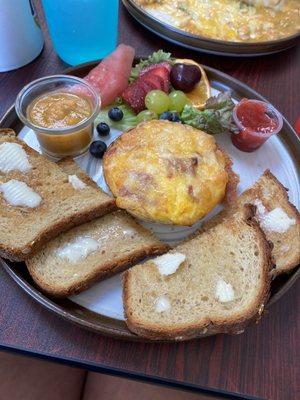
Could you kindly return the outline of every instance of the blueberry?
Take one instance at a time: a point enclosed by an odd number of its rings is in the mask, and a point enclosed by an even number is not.
[[[110,128],[108,124],[104,122],[100,122],[96,127],[98,134],[102,136],[107,136],[109,133],[110,132]]]
[[[112,108],[111,108],[108,113],[109,118],[114,121],[118,121],[122,120],[123,116],[123,112],[120,108],[116,107]]]
[[[107,145],[102,141],[95,141],[91,143],[89,150],[91,154],[92,155],[97,158],[102,158],[104,154],[107,149]]]
[[[175,112],[171,113],[172,115],[170,121],[175,122],[182,122],[177,113]]]
[[[162,112],[164,113],[160,114],[159,119],[162,120],[167,120],[171,121],[172,119],[172,115],[173,113],[169,111],[165,111],[167,112]]]

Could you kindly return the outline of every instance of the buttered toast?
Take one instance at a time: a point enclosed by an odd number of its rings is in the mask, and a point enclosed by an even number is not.
[[[135,222],[133,218],[128,215],[123,211],[116,211],[105,216],[76,227],[52,240],[43,247],[32,257],[25,261],[29,272],[35,282],[44,292],[57,297],[66,297],[80,292],[86,289],[95,282],[102,280],[127,268],[146,257],[165,252],[169,248],[157,239],[151,233]]]
[[[16,138],[14,132],[9,129],[2,129],[0,135],[0,255],[13,261],[23,261],[36,251],[46,242],[60,233],[73,227],[110,212],[116,208],[114,199],[107,195],[100,189],[84,183],[76,175],[72,176],[62,171],[60,167],[47,159],[21,141]]]
[[[268,298],[270,282],[270,249],[263,233],[256,222],[251,219],[253,212],[251,207],[245,206],[242,210],[208,231],[198,235],[173,249],[169,253],[132,268],[124,273],[123,296],[126,322],[132,332],[150,339],[166,339],[185,340],[206,333],[239,332],[252,320],[259,317]]]
[[[271,271],[271,275],[274,277],[280,274],[288,272],[300,263],[300,216],[298,211],[289,201],[287,191],[268,169],[253,186],[241,194],[236,204],[227,208],[210,220],[207,221],[202,227],[205,231],[216,225],[226,218],[230,218],[237,209],[243,207],[244,204],[251,203],[256,206],[256,216],[259,223],[266,236],[267,240],[273,244],[272,255],[274,263],[274,267]]]

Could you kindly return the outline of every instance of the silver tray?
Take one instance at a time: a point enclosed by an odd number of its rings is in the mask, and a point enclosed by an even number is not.
[[[173,43],[196,51],[218,55],[242,57],[249,57],[267,55],[283,51],[300,43],[300,32],[288,37],[276,40],[261,42],[250,43],[223,41],[221,40],[213,39],[198,35],[191,34],[166,23],[156,18],[136,4],[134,0],[122,0],[123,4],[131,15],[141,24],[150,31],[167,40]]]

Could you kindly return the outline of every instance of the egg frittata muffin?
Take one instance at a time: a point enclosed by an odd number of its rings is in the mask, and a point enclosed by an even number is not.
[[[140,124],[135,128],[121,135],[115,142],[111,144],[104,156],[103,165],[105,179],[111,191],[116,198],[117,206],[142,219],[169,224],[182,225],[191,225],[202,218],[224,199],[227,185],[232,187],[230,176],[231,170],[229,166],[230,160],[227,155],[217,147],[214,137],[190,126],[162,120],[152,120]]]

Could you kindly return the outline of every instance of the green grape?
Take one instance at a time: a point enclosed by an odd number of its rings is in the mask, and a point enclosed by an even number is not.
[[[169,102],[170,104],[169,96],[164,92],[160,90],[152,90],[146,95],[145,102],[147,109],[158,114],[160,114],[165,111],[169,110]]]
[[[154,112],[149,110],[143,110],[145,111],[141,111],[137,116],[137,122],[139,123],[150,120],[157,119],[158,119],[158,115]]]
[[[189,103],[189,101],[187,97],[183,92],[179,90],[175,90],[170,93],[169,96],[170,101],[169,110],[174,111],[181,113],[185,105]]]

